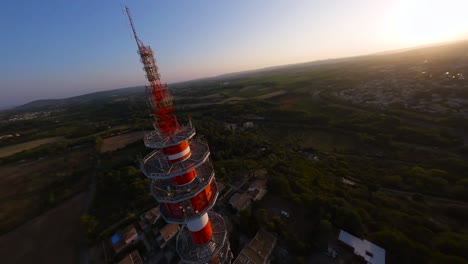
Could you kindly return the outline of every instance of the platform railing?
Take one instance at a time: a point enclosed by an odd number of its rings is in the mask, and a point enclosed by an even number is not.
[[[190,236],[189,231],[187,227],[182,228],[178,235],[176,245],[177,251],[183,262],[184,263],[192,264],[201,263],[206,263],[212,260],[218,255],[221,261],[218,263],[228,263],[232,259],[232,255],[230,251],[229,242],[227,239],[227,229],[223,218],[219,214],[212,212],[208,212],[211,223],[212,233],[211,240],[202,245],[197,245],[192,242]]]
[[[160,149],[179,144],[184,141],[192,139],[196,133],[195,128],[190,124],[188,125],[182,126],[174,133],[169,136],[162,133],[156,129],[152,131],[145,134],[144,138],[144,142],[146,147],[154,149]]]
[[[191,170],[195,169],[203,164],[209,157],[210,153],[208,145],[204,140],[195,139],[190,141],[190,148],[191,156],[186,160],[174,163],[169,162],[166,157],[161,150],[155,150],[147,155],[140,163],[140,168],[143,174],[147,177],[153,179],[169,179],[186,173]]]
[[[211,183],[214,178],[215,173],[211,162],[208,161],[199,167],[195,169],[196,178],[191,182],[187,184],[181,185],[177,185],[171,182],[171,180],[153,180],[151,184],[151,191],[153,196],[160,202],[178,202],[189,199],[195,196],[204,189]]]
[[[170,223],[181,224],[185,224],[189,221],[198,216],[202,215],[210,210],[215,204],[219,194],[218,191],[217,186],[215,181],[211,181],[211,189],[213,193],[211,198],[206,205],[202,210],[194,210],[189,200],[181,201],[180,203],[183,214],[176,216],[171,214],[168,209],[164,204],[161,204],[160,211],[162,216],[166,222]]]

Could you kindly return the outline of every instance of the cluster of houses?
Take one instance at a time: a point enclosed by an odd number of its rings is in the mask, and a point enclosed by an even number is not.
[[[173,249],[166,249],[167,246],[177,234],[180,229],[180,225],[166,223],[161,216],[159,205],[141,214],[138,223],[132,223],[116,231],[110,236],[108,240],[103,241],[104,253],[107,262],[112,259],[120,259],[119,264],[132,264],[143,263],[143,259],[140,255],[141,249],[147,252],[155,258],[159,258],[165,262],[169,262],[174,258],[175,254]]]
[[[264,197],[267,192],[267,184],[266,186],[267,181],[263,179],[257,179],[250,185],[247,191],[235,193],[230,199],[229,202],[230,205],[239,212],[246,209],[251,205],[252,201],[259,201]]]
[[[14,115],[10,117],[7,121],[12,122],[17,121],[21,121],[30,120],[42,117],[47,117],[51,115],[51,113],[58,112],[56,111],[43,111],[41,112],[30,112]]]

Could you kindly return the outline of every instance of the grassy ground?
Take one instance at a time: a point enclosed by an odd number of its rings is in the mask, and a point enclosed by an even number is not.
[[[139,131],[137,132],[133,132],[116,136],[107,138],[104,139],[101,148],[101,152],[107,152],[116,150],[121,149],[128,145],[137,141],[142,140],[143,136],[144,136],[144,132]]]
[[[35,148],[41,145],[52,143],[55,143],[64,140],[64,137],[49,137],[51,138],[46,138],[35,140],[30,141],[1,148],[0,149],[0,158],[6,157],[14,154],[23,151]]]
[[[82,233],[79,218],[84,208],[86,196],[84,192],[66,201],[59,206],[33,219],[27,223],[0,237],[0,254],[2,254],[2,263],[10,264],[47,263],[79,263],[79,246],[82,241]],[[12,249],[12,245],[17,245],[13,248]]]
[[[0,172],[2,183],[0,186],[0,198],[3,202],[0,205],[0,233],[3,233],[35,216],[48,208],[55,206],[63,200],[68,198],[75,193],[84,189],[89,175],[84,172],[91,169],[93,162],[90,162],[90,155],[94,149],[89,148],[74,151],[55,157],[49,157],[25,163],[17,163],[9,165],[0,166]]]

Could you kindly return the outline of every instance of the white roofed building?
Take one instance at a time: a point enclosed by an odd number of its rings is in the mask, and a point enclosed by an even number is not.
[[[364,259],[366,263],[373,264],[385,264],[385,249],[382,248],[366,240],[361,239],[352,235],[345,231],[341,230],[340,231],[338,239],[343,243],[352,248],[354,252],[354,254]]]

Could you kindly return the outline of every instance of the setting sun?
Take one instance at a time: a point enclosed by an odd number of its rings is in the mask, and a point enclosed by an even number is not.
[[[408,1],[400,1],[395,7],[392,13],[389,26],[392,38],[395,38],[397,42],[410,45],[416,45],[439,42],[451,41],[455,39],[459,39],[468,29],[468,23],[466,23],[466,11],[468,8],[468,1],[444,1],[410,0]]]

